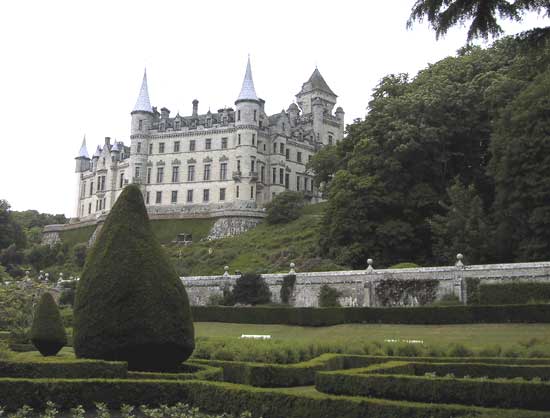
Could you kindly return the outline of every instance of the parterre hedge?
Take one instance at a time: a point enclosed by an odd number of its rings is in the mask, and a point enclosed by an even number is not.
[[[93,361],[89,360],[49,362],[33,362],[11,361],[0,361],[0,377],[23,378],[125,378],[127,375],[127,367],[126,363],[120,362],[110,362],[98,360]]]
[[[180,366],[178,372],[174,373],[141,372],[128,371],[127,376],[130,379],[144,379],[148,380],[152,379],[171,380],[202,380],[223,381],[223,369],[220,367],[214,367],[210,365],[191,363],[185,363]]]
[[[510,282],[512,283],[492,284],[479,284],[479,304],[520,304],[527,303],[531,301],[550,301],[550,283],[524,282]]]
[[[0,378],[0,398],[8,411],[16,409],[26,404],[36,409],[43,409],[48,400],[54,402],[61,411],[79,405],[90,407],[101,401],[111,408],[118,408],[124,404],[156,406],[162,404],[172,405],[178,402],[188,403],[207,412],[217,413],[226,412],[235,414],[247,410],[252,412],[253,416],[267,418],[320,418],[325,417],[354,418],[360,417],[379,418],[393,418],[400,416],[411,418],[447,418],[463,416],[485,418],[493,417],[506,418],[544,418],[549,414],[532,411],[500,410],[454,405],[418,403],[366,398],[333,396],[315,392],[294,392],[289,389],[266,389],[220,382],[164,380],[88,379],[84,380],[70,379],[22,379]]]
[[[550,384],[542,383],[463,378],[459,379],[450,377],[425,377],[402,374],[380,374],[372,368],[356,369],[345,371],[321,372],[316,375],[316,388],[322,392],[332,394],[356,396],[382,397],[388,399],[435,403],[440,404],[455,404],[474,405],[486,407],[511,408],[520,408],[550,411]],[[390,372],[402,373],[410,370],[405,370],[407,363],[391,365]]]
[[[421,324],[453,324],[476,323],[550,323],[550,304],[529,304],[525,305],[454,306],[384,308],[350,307],[342,308],[289,308],[283,309],[275,307],[232,307],[210,306],[192,306],[193,317],[196,322],[213,322],[267,324],[280,324],[306,326],[326,326],[349,323]]]

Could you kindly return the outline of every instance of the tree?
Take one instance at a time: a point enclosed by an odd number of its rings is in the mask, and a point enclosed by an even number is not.
[[[33,344],[43,356],[55,356],[63,346],[67,344],[67,338],[59,310],[55,301],[50,293],[46,292],[42,296],[36,308],[30,335]]]
[[[245,273],[237,279],[233,291],[233,296],[236,303],[251,305],[253,305],[269,303],[271,299],[271,294],[269,288],[261,275],[250,273]]]
[[[112,208],[96,241],[90,251],[77,290],[74,308],[74,347],[77,357],[127,361],[131,369],[150,370],[174,370],[191,355],[194,348],[194,331],[187,294],[170,261],[152,231],[140,189],[136,184],[125,187]]]
[[[83,267],[86,259],[87,251],[88,249],[87,244],[83,243],[79,243],[81,244],[77,244],[72,248],[73,258],[74,263],[79,267]]]
[[[442,204],[446,211],[444,215],[435,214],[430,223],[433,235],[433,252],[437,262],[447,264],[454,263],[456,254],[461,253],[465,254],[469,263],[474,264],[485,262],[489,257],[490,228],[487,224],[482,202],[473,185],[466,187],[456,178],[454,183],[448,188],[449,205]]]
[[[407,25],[411,27],[414,21],[427,20],[436,32],[436,38],[444,36],[450,28],[458,24],[462,25],[471,20],[467,37],[468,42],[480,37],[486,40],[490,37],[496,37],[504,32],[498,22],[498,17],[511,20],[521,21],[523,12],[528,11],[543,12],[550,16],[550,1],[546,0],[427,0],[415,0]]]
[[[266,213],[267,211],[266,221],[270,224],[287,223],[300,217],[304,204],[303,194],[299,192],[286,191],[277,195],[276,195],[274,199],[266,205]]]
[[[26,240],[25,235],[21,227],[13,218],[13,212],[11,212],[9,203],[5,200],[0,200],[0,250],[5,248],[13,244],[15,244],[17,248],[25,248],[26,244]]]
[[[319,307],[340,307],[339,298],[342,294],[341,292],[334,288],[326,284],[321,286],[319,296]]]

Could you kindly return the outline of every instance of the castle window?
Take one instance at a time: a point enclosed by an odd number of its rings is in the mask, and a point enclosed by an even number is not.
[[[265,153],[266,149],[266,145],[264,142],[263,146],[263,150]]]
[[[297,152],[297,162],[301,163],[302,161],[302,154],[301,152]]]
[[[250,193],[250,198],[253,199],[254,199],[254,186],[251,186]]]
[[[93,204],[89,203],[88,208],[88,215],[91,214],[91,209],[92,205]]]
[[[102,164],[105,165],[106,160],[104,156],[102,159]]]
[[[210,179],[210,168],[211,168],[210,164],[205,164],[204,167],[204,173],[203,180],[205,181],[209,181]]]
[[[221,201],[225,201],[226,195],[226,189],[224,188],[220,188],[219,193],[219,200]]]
[[[151,142],[149,145],[149,154],[152,155],[153,153],[153,145]]]
[[[165,129],[165,124],[163,123],[162,122],[159,126],[159,131],[164,131]]]
[[[275,142],[273,145],[273,153],[276,153],[277,149],[277,145]]]
[[[285,124],[283,121],[282,126],[282,130],[285,131]]]
[[[99,202],[100,201],[96,200],[95,210],[97,213],[99,206]]]
[[[284,184],[284,169],[282,168],[280,168],[279,173],[279,182],[281,185]]]
[[[174,166],[172,169],[172,182],[175,183],[179,182],[179,166]]]
[[[80,216],[83,216],[84,214],[84,205],[81,205]]]
[[[173,147],[173,152],[179,152],[180,150],[180,141],[175,141]]]
[[[251,171],[254,172],[255,170],[255,161],[253,160],[251,160]]]
[[[151,183],[151,174],[152,170],[151,168],[147,168],[147,179],[146,183],[149,184]]]
[[[334,136],[330,135],[328,137],[328,143],[329,145],[333,145],[333,137]]]
[[[301,180],[300,176],[297,176],[296,179],[296,190],[299,191],[300,189],[300,184]]]
[[[211,127],[212,123],[211,117],[210,119],[209,117],[206,121],[207,125],[207,127]]]
[[[287,148],[286,151],[286,155],[285,155],[287,160],[291,159],[290,158],[290,149]]]
[[[135,176],[136,181],[140,181],[141,174],[141,170],[140,166],[136,166],[135,169],[134,178]]]
[[[171,203],[175,204],[176,202],[177,204],[177,198],[178,192],[176,191],[172,191],[171,194]]]
[[[203,192],[203,200],[204,202],[208,202],[209,200],[209,189],[204,189]]]
[[[165,145],[164,143],[159,143],[158,145],[159,151],[159,153],[164,153]]]
[[[164,171],[164,167],[158,167],[157,170],[157,175],[156,182],[159,183],[163,183]]]
[[[276,184],[276,168],[273,168],[272,171],[272,184]]]
[[[146,192],[146,204],[149,204],[150,202],[150,192]]]
[[[138,142],[137,145],[137,153],[141,153],[141,142]]]
[[[237,121],[240,121],[241,119],[241,110],[238,110],[237,113]]]
[[[241,134],[238,134],[238,145],[241,145]]]
[[[226,180],[227,178],[227,163],[221,163],[220,166],[220,180]]]
[[[189,202],[189,203],[193,201],[193,190],[188,190],[187,193],[187,202]]]
[[[288,173],[286,173],[285,176],[285,188],[288,189],[290,185],[290,177]]]
[[[280,154],[284,154],[284,144],[282,143],[280,143]]]
[[[187,180],[190,181],[194,181],[195,167],[194,165],[189,165],[188,167]]]
[[[80,197],[83,198],[85,197],[86,186],[86,182],[84,181],[82,184],[81,190],[81,194]]]
[[[156,194],[156,198],[155,202],[156,204],[160,204],[162,201],[162,193],[161,191],[157,191]]]
[[[208,139],[205,139],[205,148],[206,150],[210,150],[211,148],[211,144],[212,140],[210,138],[206,138]]]
[[[236,198],[239,198],[239,195],[240,189],[238,184],[236,187]]]
[[[260,179],[261,183],[265,183],[265,166],[262,165],[260,171]]]
[[[252,145],[255,146],[255,141],[256,135],[254,134],[252,134]]]
[[[221,141],[221,148],[223,149],[227,149],[227,138],[222,138]]]
[[[262,128],[263,124],[262,120],[260,120],[259,123],[259,127]]]
[[[253,120],[256,121],[257,121],[257,110],[254,110],[253,116]]]
[[[308,186],[308,178],[306,177],[304,177],[304,190],[306,190],[307,192]]]
[[[175,124],[175,130],[179,130],[180,128],[180,121],[176,121]]]
[[[312,158],[312,155],[308,155],[308,162],[311,162]]]
[[[239,160],[237,160],[237,172],[239,172],[240,174],[241,170],[241,161]]]
[[[124,183],[124,174],[123,172],[121,173],[120,174],[119,188],[122,188]]]
[[[190,140],[189,145],[189,151],[195,151],[195,140]]]
[[[138,122],[138,130],[141,131],[143,127],[143,120],[140,119]]]

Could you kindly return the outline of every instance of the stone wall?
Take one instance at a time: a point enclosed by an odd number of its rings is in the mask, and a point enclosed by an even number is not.
[[[296,281],[290,304],[297,307],[318,307],[318,298],[321,287],[326,284],[340,291],[342,295],[339,300],[342,306],[382,306],[375,290],[386,280],[394,280],[403,282],[420,281],[437,281],[435,289],[435,301],[447,295],[453,295],[466,304],[466,278],[477,278],[482,283],[493,283],[509,281],[524,281],[550,282],[550,262],[482,265],[463,266],[460,258],[456,266],[450,266],[423,268],[392,269],[376,270],[370,266],[367,270],[296,273]],[[211,295],[223,295],[223,287],[232,287],[239,276],[227,274],[227,269],[225,274],[218,276],[181,277],[193,305],[206,305]],[[285,274],[267,274],[263,275],[271,291],[273,302],[280,302],[280,291]],[[412,296],[399,303],[405,304],[419,304]]]

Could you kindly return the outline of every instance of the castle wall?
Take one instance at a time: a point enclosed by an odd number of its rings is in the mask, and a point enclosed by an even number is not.
[[[512,281],[529,282],[550,282],[550,262],[532,263],[497,264],[491,265],[454,266],[422,268],[342,271],[296,273],[296,281],[290,304],[297,307],[317,307],[320,288],[326,284],[340,291],[342,295],[339,300],[342,306],[362,306],[371,307],[382,306],[375,289],[385,280],[414,281],[436,280],[438,284],[435,290],[437,301],[446,295],[454,295],[466,304],[466,278],[478,278],[482,284],[499,283]],[[206,305],[212,295],[222,295],[224,287],[233,287],[239,275],[225,275],[216,276],[197,276],[181,278],[193,305]],[[270,289],[273,302],[280,302],[280,291],[285,274],[264,274],[263,276]]]

